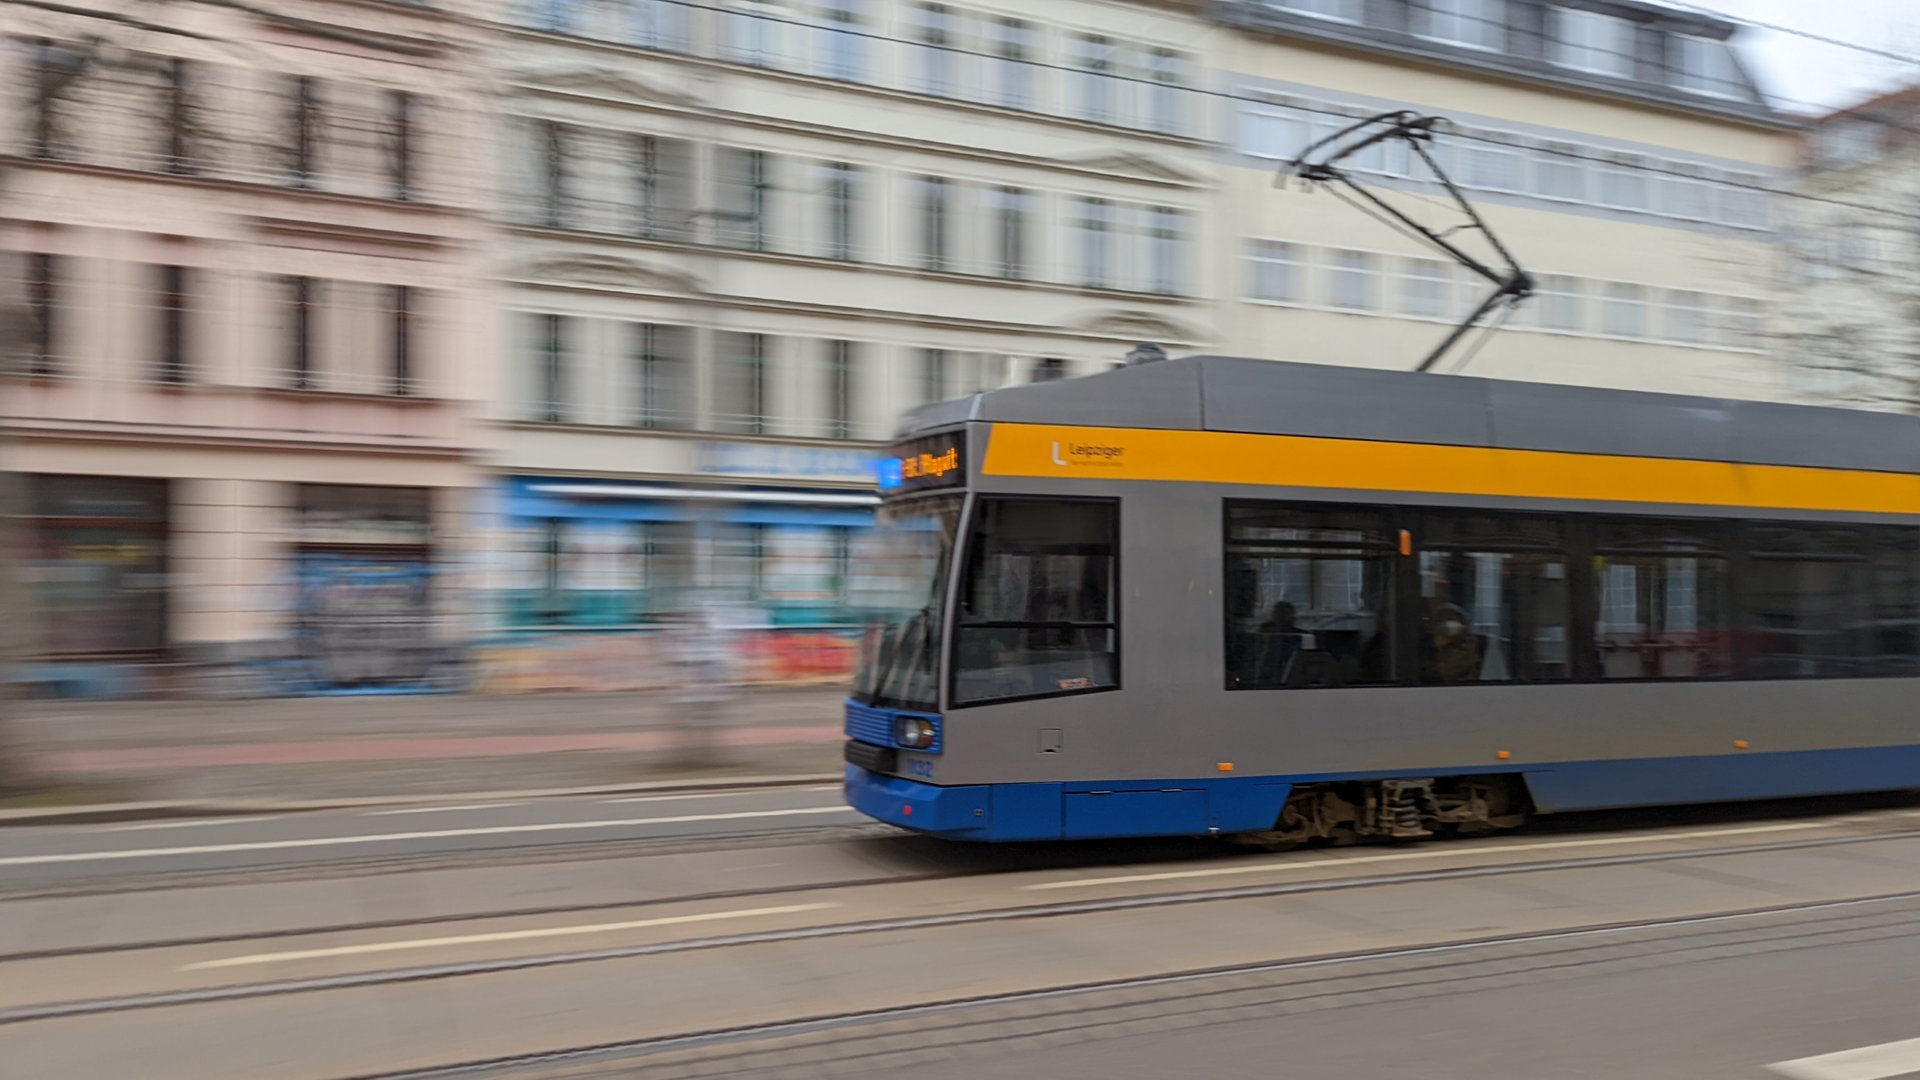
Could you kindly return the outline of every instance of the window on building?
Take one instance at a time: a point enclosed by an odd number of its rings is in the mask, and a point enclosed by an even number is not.
[[[533,315],[538,379],[533,414],[535,419],[550,423],[561,423],[571,420],[569,394],[569,334],[568,319],[558,314]]]
[[[196,149],[194,135],[196,124],[196,114],[190,61],[173,57],[167,63],[167,119],[164,156],[166,171],[178,175],[187,175],[196,171]]]
[[[391,91],[388,96],[389,114],[388,177],[392,196],[399,200],[408,200],[415,195],[415,162],[418,150],[415,123],[416,106],[413,95],[405,91]]]
[[[689,22],[690,10],[684,0],[625,0],[626,18],[623,37],[628,43],[646,48],[682,52],[689,50],[691,37]]]
[[[724,332],[717,335],[714,359],[715,403],[714,428],[728,434],[766,435],[768,427],[766,380],[767,338],[759,333]]]
[[[1669,36],[1668,61],[1672,85],[1684,90],[1705,95],[1725,97],[1745,97],[1745,86],[1730,48],[1725,42],[1683,34],[1674,34]]]
[[[1364,0],[1265,0],[1268,6],[1287,11],[1342,22],[1360,22]]]
[[[1763,178],[1752,174],[1737,174],[1717,187],[1715,200],[1716,218],[1721,223],[1741,228],[1762,229],[1767,227],[1771,219],[1770,209],[1772,194],[1767,188]]]
[[[834,162],[822,166],[822,182],[826,213],[824,244],[826,257],[844,261],[854,261],[859,256],[858,197],[862,182],[860,170],[850,164]]]
[[[951,235],[953,224],[953,195],[950,183],[942,177],[922,176],[917,181],[917,216],[919,221],[920,263],[923,270],[944,271],[950,269]]]
[[[935,402],[945,400],[951,392],[951,358],[948,351],[940,349],[923,349],[921,353],[923,402]]]
[[[1666,340],[1684,344],[1703,344],[1708,342],[1710,331],[1706,296],[1700,292],[1683,290],[1668,290],[1665,295],[1665,305],[1662,335]]]
[[[645,135],[633,136],[630,144],[634,167],[635,205],[633,228],[635,235],[651,239],[679,240],[688,236],[693,213],[694,149],[688,142]]]
[[[1331,251],[1328,266],[1328,304],[1342,310],[1361,311],[1373,310],[1376,306],[1375,258],[1368,253],[1346,250]]]
[[[397,395],[413,394],[418,386],[415,359],[415,342],[416,302],[414,288],[406,285],[389,286],[391,327],[391,346],[390,368],[392,392]]]
[[[1247,294],[1250,299],[1278,302],[1298,302],[1304,299],[1305,266],[1304,253],[1298,245],[1272,240],[1254,239],[1247,242],[1245,252],[1247,267]]]
[[[1073,693],[1117,687],[1119,680],[1118,599],[1118,504],[1112,501],[984,497],[975,506],[958,601],[953,694],[955,705]]]
[[[1745,598],[1751,616],[1745,662],[1749,677],[1812,677],[1862,674],[1874,649],[1871,552],[1863,528],[1768,523],[1750,529],[1751,554],[1743,577]]]
[[[1016,187],[1001,187],[992,190],[993,224],[996,271],[1000,277],[1012,280],[1025,280],[1029,275],[1029,244],[1034,198],[1031,192]]]
[[[157,349],[156,372],[161,382],[185,382],[188,375],[188,351],[192,346],[192,340],[188,340],[188,312],[193,303],[187,293],[190,286],[190,271],[184,267],[156,267],[159,290],[159,325],[156,338]]]
[[[1247,155],[1277,161],[1292,161],[1302,153],[1312,140],[1312,126],[1307,117],[1293,112],[1280,112],[1247,107],[1240,114],[1239,149]]]
[[[1089,288],[1111,288],[1113,281],[1112,236],[1114,221],[1114,207],[1102,198],[1077,198],[1072,201],[1069,223],[1074,261],[1074,283]]]
[[[1558,520],[1542,516],[1465,513],[1434,513],[1427,516],[1419,539],[1421,679],[1428,683],[1555,681],[1570,678],[1568,564]]]
[[[1394,564],[1396,548],[1384,514],[1374,509],[1275,503],[1228,502],[1226,512],[1226,685],[1229,690],[1382,684],[1394,681]]]
[[[709,522],[703,526],[709,557],[709,579],[706,583],[708,595],[722,602],[745,604],[757,603],[762,597],[763,578],[767,549],[767,526],[756,523]]]
[[[798,29],[782,9],[780,0],[723,0],[725,7],[718,12],[725,58],[757,68],[780,69],[793,67],[791,49],[787,40],[789,31]]]
[[[1465,47],[1498,51],[1505,49],[1505,26],[1506,12],[1504,0],[1426,0],[1416,8],[1418,32],[1423,37]]]
[[[1762,302],[1756,299],[1744,297],[1729,297],[1726,301],[1726,343],[1730,348],[1756,351],[1762,349],[1765,343],[1765,308]]]
[[[572,202],[570,190],[569,133],[565,125],[552,121],[543,121],[538,124],[542,154],[540,196],[543,224],[551,228],[565,228],[571,226]]]
[[[1638,285],[1622,283],[1609,283],[1604,286],[1601,302],[1601,332],[1609,336],[1625,338],[1641,338],[1647,336],[1647,305],[1646,290]]]
[[[320,153],[324,119],[322,101],[317,79],[306,76],[292,77],[290,84],[290,121],[288,131],[288,184],[298,188],[310,188],[316,185],[320,166]]]
[[[1464,185],[1485,190],[1503,191],[1519,191],[1522,186],[1522,159],[1518,151],[1504,146],[1482,142],[1466,142],[1457,146],[1462,168],[1461,181]]]
[[[1038,382],[1054,381],[1066,378],[1068,374],[1068,366],[1064,358],[1054,357],[1045,357],[1036,361],[1031,381]]]
[[[1402,311],[1406,314],[1418,317],[1436,318],[1449,316],[1454,308],[1454,283],[1450,265],[1436,260],[1422,259],[1407,259],[1404,264],[1404,274],[1402,278]]]
[[[911,8],[911,39],[917,43],[910,57],[910,87],[920,92],[941,97],[954,97],[960,94],[959,14],[944,4],[920,3]]]
[[[1594,523],[1593,587],[1596,595],[1595,669],[1600,679],[1701,678],[1731,675],[1731,607],[1726,526],[1713,522],[1603,519]]]
[[[693,331],[690,327],[658,324],[635,324],[632,329],[637,362],[636,426],[657,429],[684,429],[692,427],[692,409]]]
[[[1584,289],[1579,279],[1567,275],[1543,274],[1537,278],[1535,303],[1540,327],[1547,330],[1576,331],[1584,330]]]
[[[1536,193],[1549,198],[1571,201],[1583,201],[1587,196],[1587,178],[1586,163],[1581,159],[1578,147],[1556,144],[1541,150],[1534,159]]]
[[[1116,81],[1115,76],[1115,47],[1109,39],[1101,35],[1075,34],[1069,38],[1069,65],[1072,69],[1069,112],[1073,118],[1103,124],[1115,122]]]
[[[863,82],[866,77],[864,48],[865,18],[864,8],[866,0],[819,0],[814,4],[816,23],[814,51],[815,71],[819,76],[848,82]]]
[[[826,341],[826,366],[827,436],[836,439],[851,439],[854,432],[854,412],[855,367],[857,360],[857,347],[854,342],[843,340]]]
[[[1557,65],[1579,71],[1630,79],[1635,73],[1635,48],[1636,28],[1631,21],[1595,12],[1556,7],[1552,12],[1549,57]]]
[[[1599,165],[1599,190],[1601,203],[1614,208],[1630,210],[1643,210],[1649,208],[1648,179],[1644,159],[1622,157]]]
[[[1148,53],[1147,76],[1151,84],[1148,91],[1147,126],[1153,131],[1170,134],[1183,131],[1186,126],[1187,85],[1191,82],[1187,57],[1169,49],[1155,48]]]
[[[299,390],[314,389],[318,374],[317,321],[315,308],[319,302],[319,285],[314,279],[304,276],[291,276],[284,279],[287,308],[287,362],[285,370],[288,388]]]
[[[1148,286],[1150,291],[1165,295],[1181,293],[1185,284],[1187,240],[1186,215],[1180,210],[1164,207],[1153,207],[1146,210]]]
[[[1711,189],[1703,180],[1690,176],[1659,174],[1654,177],[1658,201],[1657,210],[1662,214],[1691,222],[1706,222],[1712,219]]]
[[[65,158],[69,150],[64,122],[66,96],[62,90],[71,76],[67,73],[78,61],[78,56],[71,50],[48,39],[36,39],[32,49],[33,112],[30,145],[30,156],[41,159]]]
[[[718,156],[720,170],[720,204],[716,219],[718,241],[723,246],[755,251],[770,251],[771,226],[769,221],[770,169],[769,155],[762,151],[722,147]]]
[[[24,365],[26,371],[36,376],[58,373],[62,366],[59,353],[64,325],[59,297],[61,288],[61,258],[52,254],[39,252],[26,255],[25,301],[30,328]]]
[[[30,595],[36,623],[36,651],[40,656],[99,657],[117,654],[158,654],[167,644],[169,481],[92,476],[31,474],[24,477],[26,521],[20,523],[28,551],[19,588]]]
[[[1020,19],[1001,17],[991,23],[992,70],[991,101],[1004,107],[1025,110],[1031,109],[1035,106],[1033,57],[1036,51],[1037,35],[1031,23]]]

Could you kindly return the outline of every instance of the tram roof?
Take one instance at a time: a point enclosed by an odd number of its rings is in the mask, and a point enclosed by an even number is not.
[[[1920,418],[1890,413],[1566,386],[1552,384],[1272,361],[1228,356],[1195,356],[1124,367],[1087,376],[1011,387],[920,407],[904,418],[902,436],[973,421],[1074,426],[1216,431],[1920,473]]]

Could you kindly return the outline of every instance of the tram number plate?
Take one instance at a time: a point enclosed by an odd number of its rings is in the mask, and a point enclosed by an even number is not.
[[[934,772],[934,765],[931,760],[921,759],[910,759],[904,762],[906,774],[916,777],[931,779]]]

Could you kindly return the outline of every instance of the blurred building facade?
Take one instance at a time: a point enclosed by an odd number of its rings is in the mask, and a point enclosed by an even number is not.
[[[28,329],[4,383],[8,465],[25,476],[25,559],[39,662],[26,677],[67,690],[144,689],[158,675],[225,676],[264,689],[301,693],[432,687],[470,633],[457,608],[467,497],[482,436],[473,403],[482,393],[485,210],[474,42],[463,23],[426,6],[304,0],[266,6],[189,4],[138,7],[78,0],[66,5],[8,5],[1,74],[8,286]]]
[[[1187,350],[1212,342],[1207,259],[1212,161],[1200,54],[1184,45],[1208,33],[1191,15],[1165,5],[1066,0],[1047,5],[826,0],[788,4],[514,0],[498,10],[502,308],[492,325],[505,347],[496,401],[487,601],[498,634],[483,666],[514,685],[597,684],[647,679],[648,630],[691,606],[724,605],[754,643],[756,668],[790,674],[844,672],[851,647],[837,632],[858,622],[858,535],[872,517],[872,450],[905,407],[1011,382],[1082,374],[1112,365],[1142,338]]]
[[[1492,287],[1329,194],[1296,183],[1276,192],[1271,180],[1304,146],[1361,117],[1401,108],[1448,119],[1433,146],[1438,159],[1539,287],[1464,369],[1471,375],[1736,397],[1777,398],[1783,387],[1765,353],[1765,319],[1779,292],[1772,271],[1781,223],[1769,193],[1788,179],[1794,141],[1789,127],[1770,112],[1731,45],[1733,22],[1630,0],[1266,0],[1208,5],[1210,15],[1232,31],[1217,54],[1217,82],[1234,116],[1219,170],[1226,193],[1219,219],[1233,230],[1219,247],[1215,279],[1227,283],[1219,337],[1227,351],[1280,359],[1406,368],[1418,362]],[[1487,257],[1431,172],[1401,146],[1378,147],[1347,162],[1373,189]]]
[[[1770,340],[1795,397],[1813,402],[1900,412],[1920,412],[1920,268],[1920,211],[1920,88],[1908,86],[1810,121],[1802,141],[1796,192],[1806,197],[1793,200],[1783,278],[1787,299]]]

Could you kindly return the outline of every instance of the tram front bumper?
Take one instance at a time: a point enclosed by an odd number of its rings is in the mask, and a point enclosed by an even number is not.
[[[991,787],[981,785],[945,787],[873,772],[849,763],[845,769],[844,791],[847,805],[874,819],[922,833],[958,839],[991,839]]]

